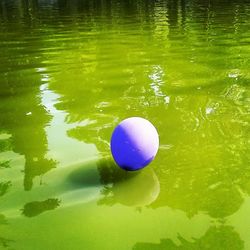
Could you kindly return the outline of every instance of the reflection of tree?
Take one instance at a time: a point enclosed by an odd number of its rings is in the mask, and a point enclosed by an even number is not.
[[[7,182],[1,182],[0,185],[0,196],[2,196],[7,192],[11,185],[11,182],[9,181],[5,181]]]
[[[12,150],[11,149],[11,139],[9,138],[5,139],[0,139],[0,152],[4,152]],[[1,166],[1,162],[0,164]]]
[[[221,19],[212,15],[220,4],[215,1],[213,6],[210,1],[200,2],[198,7],[185,5],[185,1],[170,1],[166,4],[155,5],[146,1],[144,6],[127,3],[127,7],[137,17],[137,10],[143,13],[135,23],[123,25],[125,22],[126,10],[120,15],[114,15],[112,27],[105,22],[101,23],[94,19],[97,15],[106,21],[107,13],[119,14],[121,10],[113,5],[105,5],[106,11],[97,10],[93,6],[88,9],[90,16],[84,15],[82,21],[89,29],[76,34],[79,39],[74,44],[75,50],[68,50],[69,43],[58,45],[61,49],[57,56],[49,57],[50,61],[60,65],[62,71],[53,75],[55,80],[48,87],[60,95],[56,108],[67,113],[66,123],[82,123],[68,132],[69,136],[88,143],[94,143],[102,154],[109,153],[109,140],[114,126],[125,117],[137,115],[150,119],[156,126],[160,134],[160,139],[162,146],[172,145],[171,149],[161,150],[154,166],[160,183],[161,189],[158,199],[150,205],[154,208],[168,206],[185,211],[190,217],[202,211],[213,217],[219,218],[227,216],[237,211],[243,201],[241,193],[250,193],[249,179],[250,171],[248,166],[249,158],[248,123],[246,116],[248,109],[247,97],[250,89],[244,85],[246,80],[240,77],[236,80],[228,78],[228,70],[234,67],[241,69],[246,73],[246,64],[245,55],[242,54],[243,60],[228,60],[227,64],[222,63],[225,58],[234,58],[237,51],[232,44],[221,47],[220,39],[214,41],[214,35],[225,27],[230,27],[221,35],[224,42],[229,42],[225,38],[235,25],[240,25],[240,19],[234,20],[231,14],[235,14],[238,7],[232,2],[228,3],[233,7],[227,9],[228,13],[219,25],[212,25],[211,18],[218,24]],[[64,29],[76,30],[78,26],[72,23],[65,23]],[[85,14],[84,9],[77,5],[73,10]],[[232,40],[239,38],[237,33],[230,33]],[[110,196],[109,185],[106,191],[106,197]],[[90,38],[88,30],[93,30]],[[152,25],[148,32],[147,25]],[[204,48],[210,53],[203,53]],[[130,30],[136,31],[131,35]],[[200,10],[199,6],[206,6]]]
[[[25,205],[21,213],[27,217],[33,217],[38,215],[49,210],[52,210],[56,208],[60,205],[60,200],[58,199],[51,198],[44,201],[38,201],[30,202],[26,204]]]
[[[44,106],[42,106],[40,93],[41,75],[35,69],[42,68],[41,41],[37,39],[39,32],[34,29],[35,21],[34,17],[37,1],[26,1],[16,1],[9,5],[6,1],[2,1],[1,10],[6,14],[1,16],[4,25],[0,27],[1,45],[0,52],[1,56],[0,61],[1,66],[0,79],[0,94],[1,98],[0,109],[0,131],[10,135],[11,137],[4,140],[0,140],[0,152],[11,150],[25,157],[24,178],[24,186],[25,190],[31,190],[33,181],[36,176],[40,176],[56,166],[56,162],[46,157],[47,151],[47,141],[45,129],[51,118]],[[19,21],[24,18],[25,22]],[[14,14],[15,20],[12,19]],[[8,32],[4,32],[5,28]]]
[[[0,247],[7,248],[7,249],[11,249],[10,246],[11,242],[12,242],[14,241],[7,238],[0,236]],[[8,224],[6,219],[4,215],[0,214],[0,227],[5,226]]]
[[[203,210],[214,217],[224,217],[237,211],[243,200],[241,195],[242,191],[249,194],[249,147],[246,115],[248,111],[247,97],[250,91],[246,84],[248,77],[247,46],[234,46],[246,33],[246,20],[242,20],[247,9],[242,1],[229,1],[223,16],[219,15],[222,6],[219,1],[202,1],[190,2],[170,0],[166,3],[162,1],[146,1],[142,4],[131,1],[101,1],[97,8],[92,1],[65,1],[58,1],[58,11],[54,11],[50,18],[42,21],[46,26],[45,34],[51,35],[56,50],[46,55],[46,60],[52,64],[60,66],[60,72],[52,73],[54,80],[48,87],[60,95],[56,108],[67,112],[67,123],[82,122],[80,125],[68,131],[68,135],[79,140],[95,144],[101,153],[109,153],[109,139],[115,125],[125,117],[135,115],[143,116],[150,119],[156,126],[159,131],[162,145],[172,145],[172,149],[160,151],[159,156],[161,160],[155,161],[156,171],[161,187],[161,192],[158,198],[151,206],[155,208],[169,206],[185,211],[190,217]],[[46,159],[47,143],[44,127],[50,118],[45,109],[41,106],[38,87],[40,83],[36,77],[13,83],[13,73],[3,77],[2,95],[27,96],[27,105],[19,101],[18,108],[14,108],[16,101],[10,102],[10,110],[7,105],[2,109],[12,111],[0,117],[6,123],[0,126],[11,133],[15,151],[26,156],[25,181],[25,188],[30,190],[34,176],[41,175],[54,166],[54,161]],[[9,69],[28,67],[39,64],[34,58],[27,64],[25,60],[8,60],[8,50],[3,50],[2,63]],[[65,10],[73,17],[69,20],[60,19],[60,15],[65,15]],[[55,28],[59,34],[63,34],[63,41],[53,36]],[[51,41],[44,39],[44,45],[51,49]],[[129,13],[133,21],[130,25],[126,18]],[[33,87],[29,96],[26,89],[31,87],[31,82]],[[22,78],[22,73],[16,73],[15,77]],[[59,19],[63,25],[55,27]],[[239,9],[244,15],[237,16]],[[169,98],[169,104],[165,102],[165,97]],[[28,111],[33,115],[27,116]],[[51,11],[52,7],[45,10]],[[197,90],[198,85],[202,90]],[[28,128],[23,130],[19,127]]]
[[[230,104],[224,100],[222,101],[216,96],[211,95],[207,97],[202,95],[198,96],[180,95],[173,99],[166,114],[169,118],[174,114],[175,120],[165,121],[163,126],[159,128],[161,143],[174,145],[171,149],[162,152],[160,165],[154,170],[159,178],[161,185],[161,192],[158,199],[151,206],[155,208],[167,205],[185,211],[191,216],[195,214],[199,211],[205,211],[214,217],[224,217],[232,214],[238,210],[243,201],[242,192],[249,194],[249,180],[250,168],[247,163],[249,160],[249,142],[247,142],[247,126],[243,126],[246,116],[239,112],[238,106],[234,104]],[[241,105],[241,110],[246,110],[247,105]],[[211,107],[212,113],[207,114],[206,110]],[[167,131],[173,131],[168,134]],[[237,119],[232,121],[232,118]]]
[[[160,133],[160,140],[162,145],[173,145],[170,149],[160,149],[159,154],[155,161],[155,171],[160,183],[161,191],[158,197],[150,206],[156,208],[164,206],[168,206],[185,211],[191,217],[201,211],[208,213],[211,217],[220,218],[228,216],[236,212],[243,202],[242,192],[249,194],[250,190],[249,182],[250,168],[248,164],[249,160],[249,143],[247,140],[247,126],[242,126],[245,122],[246,116],[244,115],[247,109],[247,105],[241,102],[240,108],[229,100],[233,99],[240,100],[239,90],[223,101],[216,95],[208,95],[201,91],[199,95],[176,93],[171,96],[171,102],[166,110],[162,105],[160,99],[157,108],[161,115],[153,114],[150,108],[145,107],[144,110],[148,116],[156,119],[155,125]],[[108,166],[106,170],[99,168],[100,175],[106,186],[103,194],[106,204],[113,204],[120,201],[116,196],[116,187],[120,180],[118,175],[112,172],[116,169]],[[89,128],[93,130],[90,137],[88,137],[88,126],[84,127],[79,134],[75,133],[75,138],[82,140],[86,139],[97,145],[100,152],[107,152],[108,148],[104,145],[108,144],[108,139],[112,132],[100,138],[102,140],[106,140],[106,144],[101,144],[94,132],[94,128],[90,123]],[[139,108],[139,100],[133,102],[133,106]],[[102,120],[99,120],[99,127],[101,127]],[[109,183],[113,184],[112,189]],[[220,94],[225,94],[223,90]],[[232,121],[232,117],[237,119]],[[244,90],[241,86],[240,91]],[[103,120],[105,126],[105,120]]]
[[[6,194],[10,188],[12,184],[11,185],[11,181],[4,181],[0,182],[0,197]],[[2,140],[4,139],[0,140],[0,152],[4,152],[9,150],[10,149],[10,145],[9,140]],[[0,170],[3,171],[8,168],[10,167],[10,160],[2,160],[4,161],[0,161]],[[0,225],[1,223],[1,214],[0,216]]]
[[[10,243],[14,241],[12,240],[1,237],[0,238],[0,246],[2,246],[4,248],[9,248],[10,247]]]
[[[3,168],[9,168],[10,166],[9,165],[10,161],[8,160],[6,161],[4,161],[0,162],[0,169]]]
[[[6,225],[7,223],[7,221],[4,215],[0,214],[0,225]]]
[[[50,119],[50,117],[44,107],[40,105],[41,100],[38,96],[39,90],[39,86],[35,87],[31,86],[26,86],[26,91],[23,94],[22,84],[23,78],[17,73],[12,73],[9,77],[14,77],[15,81],[7,85],[5,91],[11,92],[11,89],[15,92],[11,94],[6,94],[7,98],[0,104],[0,128],[1,128],[11,134],[12,150],[15,152],[25,156],[26,161],[24,171],[25,175],[24,184],[25,190],[30,190],[32,187],[32,181],[34,177],[45,173],[55,166],[55,162],[46,158],[47,148],[47,144],[46,133],[44,129]],[[28,84],[32,85],[34,81],[39,81],[39,79],[26,79],[26,85]],[[10,97],[14,94],[14,98]]]
[[[188,241],[180,236],[178,238],[180,244],[176,245],[172,240],[168,239],[163,239],[159,244],[147,243],[137,243],[133,248],[133,250],[178,250],[199,250],[203,249],[210,250],[239,250],[244,249],[244,244],[237,233],[233,229],[232,227],[228,226],[221,226],[219,227],[212,227],[208,230],[204,236],[199,239],[193,239],[193,242]]]
[[[36,93],[33,93],[34,97],[28,97],[24,99],[19,101],[15,99],[12,101],[8,101],[8,109],[6,109],[0,105],[0,109],[3,111],[0,115],[0,127],[4,127],[12,136],[12,147],[14,152],[24,155],[26,160],[25,165],[24,174],[25,172],[24,184],[25,190],[30,190],[32,187],[32,181],[35,176],[39,176],[45,173],[55,166],[55,162],[52,160],[46,158],[47,147],[47,143],[46,134],[44,130],[44,127],[49,120],[48,114],[46,114],[45,110],[37,101]],[[30,117],[25,114],[29,112],[33,112]],[[18,106],[17,109],[14,107]]]
[[[127,91],[116,89],[116,99],[113,94],[108,95],[108,91],[102,95],[95,95],[94,90],[88,91],[85,85],[78,85],[75,90],[66,89],[57,107],[68,112],[68,122],[75,118],[79,121],[86,121],[86,125],[72,129],[67,133],[73,137],[86,142],[95,144],[101,153],[109,153],[109,140],[113,129],[117,122],[130,114],[141,115],[153,121],[160,134],[160,141],[162,145],[173,145],[170,149],[161,149],[155,161],[155,171],[160,183],[161,191],[157,199],[150,205],[154,208],[168,206],[185,211],[190,217],[201,211],[208,213],[212,217],[221,218],[232,214],[238,210],[243,201],[241,193],[250,193],[249,182],[250,169],[247,163],[249,159],[249,153],[248,131],[246,123],[247,103],[243,102],[248,92],[247,88],[240,86],[236,89],[227,87],[224,91],[224,87],[212,87],[202,90],[187,89],[183,91],[176,91],[168,92],[170,102],[167,107],[164,103],[164,96],[153,96],[150,88],[140,92],[140,86],[129,86]],[[86,104],[81,100],[85,92],[92,101]],[[107,185],[105,197],[115,193]],[[101,105],[102,112],[98,112]],[[117,177],[110,172],[110,176]],[[117,183],[114,178],[113,183]]]

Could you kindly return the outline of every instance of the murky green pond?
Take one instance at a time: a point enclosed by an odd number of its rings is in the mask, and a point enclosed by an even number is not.
[[[0,249],[31,250],[99,250],[194,249],[227,250],[250,249],[250,126],[250,2],[246,0],[227,1],[207,0],[132,0],[0,0]],[[135,173],[121,171],[112,161],[109,148],[109,140],[114,127],[123,119],[132,116],[140,116],[150,120],[156,127],[160,136],[160,147],[157,157],[147,168]]]

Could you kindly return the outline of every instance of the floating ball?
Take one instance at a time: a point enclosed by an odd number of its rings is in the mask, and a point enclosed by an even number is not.
[[[154,158],[158,150],[159,144],[159,137],[157,131],[153,125],[147,120],[143,118],[137,117],[132,117],[124,120],[116,127],[112,135],[111,140],[111,150],[113,157],[115,161],[121,168],[129,171],[133,171],[138,170],[144,167],[150,163]]]

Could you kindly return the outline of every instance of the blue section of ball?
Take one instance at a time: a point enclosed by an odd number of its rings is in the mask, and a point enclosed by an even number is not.
[[[113,157],[115,161],[119,166],[125,170],[132,171],[138,170],[148,165],[154,158],[158,150],[159,144],[159,137],[157,131],[153,125],[147,120],[143,118],[139,117],[132,117],[124,120],[116,127],[112,135],[111,140],[111,150]]]

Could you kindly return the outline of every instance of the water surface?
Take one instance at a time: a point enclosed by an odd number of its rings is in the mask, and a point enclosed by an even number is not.
[[[184,0],[150,1],[46,0],[41,1],[17,0],[0,0],[0,233],[0,249],[94,249],[144,250],[165,249],[206,249],[221,250],[250,249],[249,229],[250,193],[250,151],[249,123],[250,107],[250,5],[249,1]],[[151,121],[156,127],[160,136],[160,147],[157,157],[150,166],[137,173],[127,173],[116,167],[110,156],[109,141],[114,127],[123,119],[132,116],[141,116]]]

